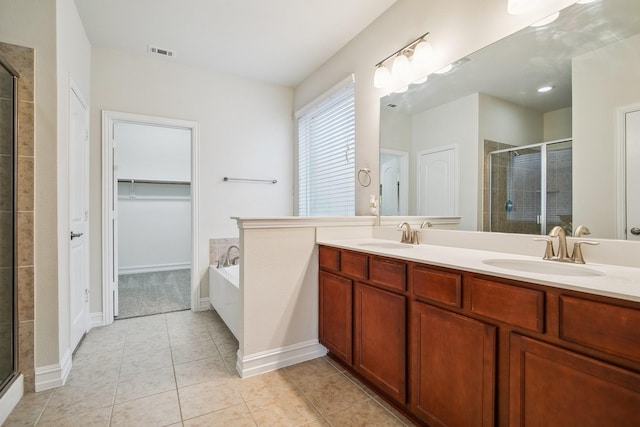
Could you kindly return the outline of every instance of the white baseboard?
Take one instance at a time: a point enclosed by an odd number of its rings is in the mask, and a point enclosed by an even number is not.
[[[192,265],[189,263],[171,263],[173,264],[151,265],[128,267],[121,267],[117,270],[119,275],[133,274],[157,272],[177,270],[190,269]]]
[[[35,368],[35,388],[36,392],[42,391],[62,386],[65,384],[71,370],[72,364],[72,353],[68,348],[60,364],[49,365]]]
[[[248,377],[268,372],[327,355],[327,349],[316,340],[311,340],[305,342],[252,354],[244,356],[238,349],[236,369],[242,378]]]
[[[95,327],[99,327],[104,326],[103,312],[97,312],[95,313],[90,313],[90,329]]]
[[[200,298],[199,302],[199,306],[196,311],[203,311],[210,310],[211,308],[209,297],[203,297],[205,298]]]
[[[9,416],[22,397],[24,393],[24,378],[22,374],[19,374],[0,399],[0,425],[3,425],[6,420]]]

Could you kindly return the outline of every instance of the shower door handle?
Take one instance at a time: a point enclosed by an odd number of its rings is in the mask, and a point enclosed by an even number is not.
[[[70,233],[70,237],[72,241],[75,238],[81,237],[84,234],[82,233],[74,233],[72,230]]]
[[[634,227],[630,229],[631,234],[638,236],[636,235],[640,235],[640,228],[636,227]]]

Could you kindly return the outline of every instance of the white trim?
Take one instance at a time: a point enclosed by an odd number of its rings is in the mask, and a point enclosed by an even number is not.
[[[0,425],[3,425],[6,420],[19,402],[24,394],[24,378],[22,374],[19,374],[0,399]]]
[[[202,297],[204,298],[200,298],[198,309],[197,311],[204,311],[211,310],[212,308],[210,302],[209,297]]]
[[[420,208],[421,188],[422,186],[420,174],[420,162],[423,155],[436,153],[444,151],[453,150],[454,154],[454,169],[455,167],[454,176],[454,215],[457,215],[459,211],[459,173],[460,175],[458,154],[459,150],[458,144],[452,144],[431,149],[423,150],[417,152],[416,167],[416,199],[415,212],[419,212]]]
[[[615,238],[626,240],[626,180],[626,114],[640,110],[640,103],[637,103],[616,108],[614,120],[615,131],[614,135],[615,155],[616,186],[615,191]]]
[[[191,264],[187,263],[166,263],[168,264],[150,265],[127,267],[120,267],[118,271],[118,275],[122,275],[144,273],[149,273],[167,271],[191,269]]]
[[[328,350],[316,340],[309,340],[309,341],[252,354],[244,357],[239,349],[237,356],[236,370],[243,379],[244,378],[272,371],[306,361],[325,356]]]
[[[311,217],[292,216],[288,217],[232,217],[237,223],[239,229],[282,228],[326,227],[334,227],[343,226],[347,227],[362,226],[375,226],[376,216],[321,217]]]
[[[63,358],[60,364],[49,365],[35,368],[35,391],[38,392],[62,386],[65,384],[71,370],[72,364],[72,353],[67,349]]]
[[[104,326],[103,321],[103,313],[101,312],[97,312],[93,313],[90,313],[90,329],[94,328],[95,327],[99,327]]]
[[[113,268],[111,233],[111,223],[115,214],[110,211],[109,206],[114,194],[113,181],[113,160],[112,151],[113,143],[112,138],[114,122],[121,122],[138,123],[191,129],[191,180],[190,184],[191,196],[191,296],[191,311],[199,311],[200,305],[198,268],[199,250],[199,127],[197,122],[184,120],[102,110],[102,176],[103,208],[102,217],[102,264],[103,276],[102,281],[103,303],[103,326],[113,323],[113,291],[111,287],[109,273]]]

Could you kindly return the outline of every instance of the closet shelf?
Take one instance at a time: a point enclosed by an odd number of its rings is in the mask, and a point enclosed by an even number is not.
[[[190,185],[190,181],[186,181],[164,180],[156,180],[134,179],[123,179],[119,178],[117,181],[120,183],[144,184],[161,184],[184,185]]]

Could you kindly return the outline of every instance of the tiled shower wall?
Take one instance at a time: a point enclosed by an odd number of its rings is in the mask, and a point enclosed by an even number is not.
[[[25,391],[33,391],[35,383],[34,360],[34,200],[34,164],[35,160],[34,141],[34,49],[0,42],[0,55],[19,73],[18,86],[18,137],[17,198],[17,253],[16,264],[17,268],[18,312],[18,369],[24,376]]]

